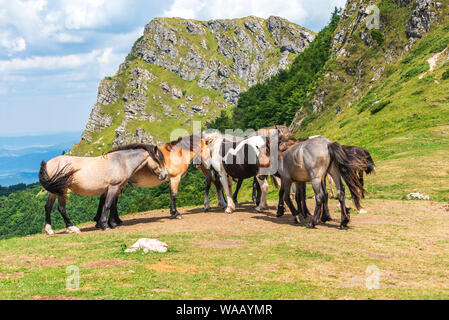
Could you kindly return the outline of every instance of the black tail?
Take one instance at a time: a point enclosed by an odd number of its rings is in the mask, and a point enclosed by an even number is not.
[[[368,166],[368,167],[365,171],[366,174],[370,174],[374,172],[375,170],[375,164],[369,152],[367,150],[366,152],[366,159]]]
[[[331,158],[337,165],[339,169],[340,173],[347,185],[350,191],[354,204],[358,210],[361,208],[360,202],[362,198],[362,192],[365,191],[359,179],[358,172],[367,170],[369,166],[366,156],[362,156],[350,154],[346,152],[338,143],[330,143],[328,147]]]
[[[47,164],[45,161],[41,161],[41,167],[39,173],[39,180],[43,188],[49,192],[55,194],[59,196],[65,197],[67,188],[69,187],[73,179],[73,174],[78,170],[71,169],[69,165],[66,165],[60,169],[55,172],[51,178],[49,176],[47,170]]]

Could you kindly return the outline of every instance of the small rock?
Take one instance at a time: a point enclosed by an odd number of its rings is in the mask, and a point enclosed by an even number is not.
[[[421,194],[422,193],[417,192],[415,193],[411,193],[407,195],[407,199],[410,200],[416,200],[414,199],[421,200],[430,200],[430,196]]]
[[[141,238],[134,244],[128,249],[125,250],[126,253],[134,252],[138,250],[143,250],[144,253],[147,253],[151,251],[154,252],[158,252],[163,253],[167,252],[168,246],[167,244],[158,240],[154,239]]]

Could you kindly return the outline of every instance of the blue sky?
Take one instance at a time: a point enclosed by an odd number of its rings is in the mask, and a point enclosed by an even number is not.
[[[143,32],[144,26],[156,16],[171,16],[204,20],[219,18],[234,18],[254,15],[266,18],[271,15],[281,16],[315,31],[319,31],[328,21],[333,8],[344,6],[346,0],[249,0],[245,1],[237,0],[108,0],[0,0],[0,136],[10,136],[75,131],[84,130],[90,111],[96,100],[97,89],[99,81],[106,76],[114,74],[130,50],[133,43]]]

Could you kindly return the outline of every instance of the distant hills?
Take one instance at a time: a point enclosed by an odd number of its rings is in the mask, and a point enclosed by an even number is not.
[[[7,186],[22,183],[33,183],[38,181],[37,175],[39,170],[39,165],[42,160],[48,160],[59,155],[64,151],[70,150],[74,143],[78,142],[81,132],[72,132],[70,133],[63,133],[47,135],[15,137],[0,137],[0,186]]]

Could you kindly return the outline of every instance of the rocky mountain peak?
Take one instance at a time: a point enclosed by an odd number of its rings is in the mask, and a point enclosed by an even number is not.
[[[219,115],[221,110],[231,105],[236,105],[240,94],[252,86],[269,78],[289,66],[298,53],[302,52],[313,40],[315,36],[313,32],[280,17],[271,17],[264,19],[252,16],[239,19],[220,19],[204,21],[176,18],[156,18],[146,25],[143,36],[137,40],[115,76],[107,78],[100,83],[97,102],[93,109],[81,142],[72,149],[72,154],[95,154],[109,147],[131,142],[161,142],[168,139],[168,129],[187,125],[194,120],[206,121]],[[164,129],[159,123],[164,123]]]

